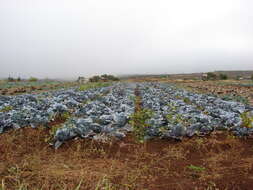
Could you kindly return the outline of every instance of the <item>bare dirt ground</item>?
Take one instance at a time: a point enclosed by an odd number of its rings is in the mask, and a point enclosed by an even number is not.
[[[162,140],[152,140],[145,144],[136,143],[133,137],[130,135],[122,141],[107,143],[100,143],[89,140],[74,140],[63,145],[60,149],[55,150],[44,141],[48,134],[48,130],[44,129],[35,129],[27,128],[22,130],[11,131],[1,135],[0,158],[0,177],[2,184],[1,189],[90,189],[134,189],[138,190],[142,189],[155,190],[178,189],[238,189],[248,190],[252,189],[253,183],[253,139],[239,139],[225,132],[215,133],[207,137],[196,137],[189,139],[185,139],[181,142]]]

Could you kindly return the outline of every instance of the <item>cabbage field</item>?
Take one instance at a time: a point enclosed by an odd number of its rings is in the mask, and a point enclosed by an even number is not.
[[[78,138],[91,138],[99,140],[104,140],[113,137],[121,139],[125,137],[127,133],[134,130],[131,124],[131,117],[135,111],[135,100],[138,96],[141,101],[141,109],[150,112],[150,116],[145,119],[142,133],[144,140],[155,138],[183,140],[182,138],[187,137],[208,135],[214,131],[221,130],[226,130],[231,132],[237,136],[250,136],[253,132],[253,107],[238,102],[226,101],[212,95],[192,93],[169,84],[161,83],[115,83],[107,87],[93,88],[83,91],[77,88],[73,88],[50,92],[46,92],[34,95],[28,94],[13,96],[0,96],[0,133],[25,127],[39,128],[40,127],[52,127],[51,123],[57,119],[65,119],[54,130],[53,138],[51,142],[56,149],[63,143],[71,139]]]

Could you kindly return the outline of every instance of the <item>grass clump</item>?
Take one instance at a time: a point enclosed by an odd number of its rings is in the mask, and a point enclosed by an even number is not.
[[[191,102],[189,98],[187,97],[186,96],[183,100],[186,104],[190,104]]]
[[[252,128],[253,126],[253,114],[252,116],[249,112],[245,112],[241,114],[242,124],[243,127]]]
[[[54,138],[55,135],[57,130],[61,128],[62,128],[62,124],[59,124],[51,126],[49,130],[49,134],[45,137],[44,141],[47,143],[49,143],[49,144],[53,142]]]
[[[66,121],[66,120],[70,119],[71,115],[70,113],[66,111],[67,112],[60,113],[57,117],[62,120]]]
[[[11,106],[7,106],[3,107],[1,110],[0,108],[0,112],[8,112],[12,110],[14,108]]]
[[[187,167],[187,168],[196,172],[200,172],[205,171],[206,168],[198,166],[190,165],[188,166]]]

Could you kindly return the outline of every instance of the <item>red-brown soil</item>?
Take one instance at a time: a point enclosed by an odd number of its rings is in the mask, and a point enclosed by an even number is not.
[[[151,140],[144,144],[137,143],[133,137],[129,135],[122,141],[113,140],[108,143],[100,143],[89,140],[78,139],[67,142],[56,151],[44,141],[48,135],[48,129],[36,129],[27,128],[8,132],[0,136],[1,141],[0,148],[0,189],[14,190],[15,189],[46,189],[82,189],[87,190],[104,189],[108,190],[115,189],[125,190],[130,189],[142,190],[146,189],[151,190],[184,189],[203,189],[214,190],[232,189],[251,190],[253,186],[253,139],[239,139],[225,132],[217,132],[207,137],[194,137],[190,139],[186,138],[182,142],[178,142],[171,140]],[[189,168],[192,165],[201,170]]]

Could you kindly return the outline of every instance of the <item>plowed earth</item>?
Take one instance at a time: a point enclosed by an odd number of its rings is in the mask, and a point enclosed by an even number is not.
[[[250,190],[253,186],[253,139],[240,139],[232,136],[228,133],[224,132],[217,132],[205,137],[185,138],[182,142],[163,140],[152,140],[145,144],[136,143],[135,139],[130,134],[122,141],[113,140],[109,143],[101,143],[90,140],[73,140],[65,144],[60,149],[55,150],[44,141],[48,134],[48,129],[37,129],[26,128],[15,131],[10,131],[1,135],[0,156],[0,177],[2,184],[0,188],[5,189],[82,189],[86,190],[95,189],[134,189],[138,190],[142,189],[155,190],[180,189],[237,189]]]

